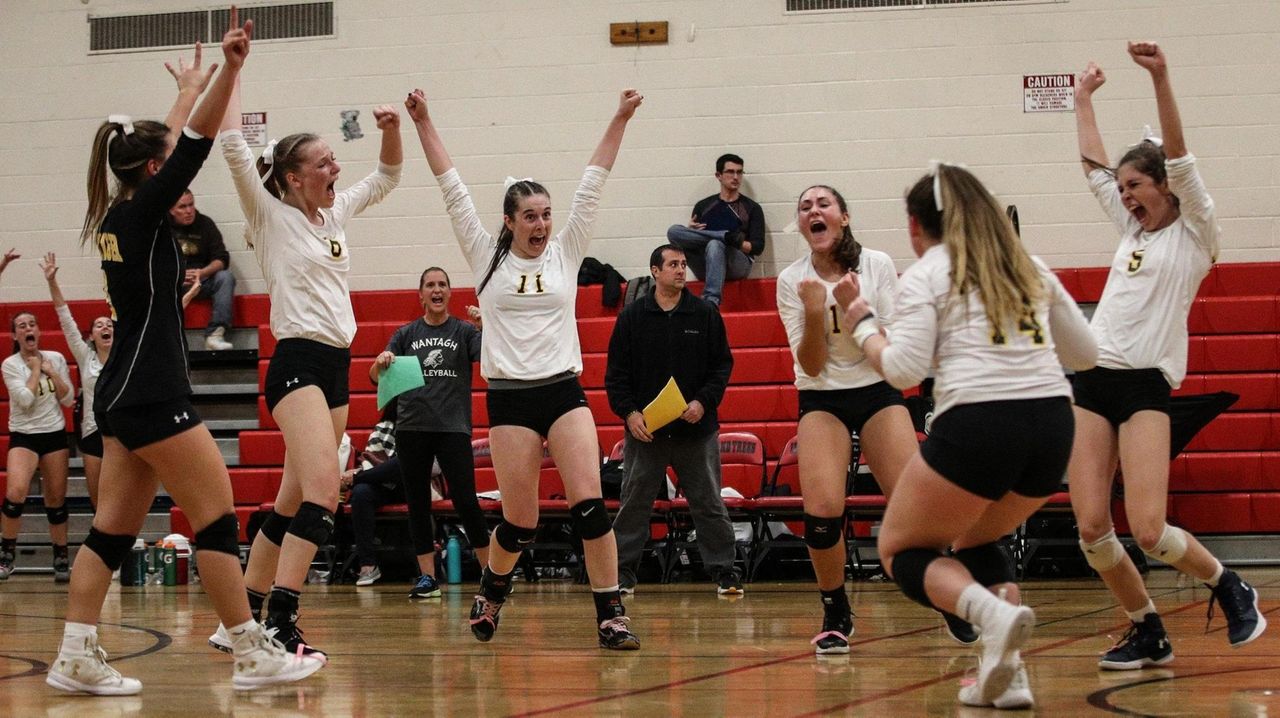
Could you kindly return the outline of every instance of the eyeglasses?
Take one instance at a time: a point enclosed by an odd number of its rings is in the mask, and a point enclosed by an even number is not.
[[[741,176],[745,175],[745,171],[741,169],[726,169],[721,171],[721,174],[725,175],[736,176]]]

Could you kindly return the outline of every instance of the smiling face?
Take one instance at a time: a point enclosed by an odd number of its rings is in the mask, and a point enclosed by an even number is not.
[[[440,270],[430,269],[425,272],[421,280],[419,291],[419,298],[425,314],[429,317],[436,319],[442,318],[446,315],[451,294],[450,282],[446,273]]]
[[[1118,168],[1116,177],[1124,206],[1147,232],[1157,231],[1172,224],[1180,215],[1179,209],[1168,187],[1167,180],[1158,183],[1153,177],[1138,170],[1133,163],[1125,163]]]
[[[802,194],[797,206],[797,227],[814,254],[828,255],[833,253],[844,234],[844,229],[849,223],[849,215],[840,205],[839,200],[829,188],[816,186],[808,189]]]
[[[538,257],[544,251],[552,234],[551,204],[549,196],[541,193],[518,198],[514,215],[504,215],[504,223],[513,235],[512,250],[519,256],[526,258]]]
[[[21,353],[29,355],[39,352],[39,345],[40,331],[36,317],[29,313],[22,313],[15,316],[13,322],[13,337]]]
[[[90,329],[90,339],[97,350],[104,351],[108,351],[112,344],[114,333],[114,323],[109,316],[101,316],[94,319]]]
[[[341,170],[330,146],[323,140],[318,139],[308,143],[298,151],[299,161],[296,168],[287,172],[288,193],[297,201],[307,207],[328,208],[332,207],[335,199],[335,185]]]

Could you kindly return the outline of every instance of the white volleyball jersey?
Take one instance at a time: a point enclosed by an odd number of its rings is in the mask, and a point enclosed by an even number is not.
[[[69,391],[60,402],[56,395],[56,388],[52,378],[41,376],[34,393],[26,386],[32,372],[19,352],[5,359],[2,366],[4,379],[10,397],[9,418],[9,432],[29,434],[53,432],[66,429],[62,407],[74,404],[74,392]],[[41,354],[70,388],[71,382],[67,362],[60,352],[41,350]]]
[[[776,290],[778,312],[785,328],[794,360],[803,337],[805,321],[804,307],[798,292],[798,284],[805,279],[813,279],[822,283],[826,290],[824,325],[826,329],[827,361],[817,377],[806,375],[798,360],[793,363],[796,388],[803,390],[831,390],[863,387],[881,382],[882,378],[865,360],[865,355],[853,341],[839,306],[834,298],[833,290],[837,283],[824,280],[814,268],[811,253],[807,253],[778,274]],[[864,247],[861,252],[858,277],[862,297],[866,299],[883,325],[890,326],[894,313],[894,297],[897,291],[897,273],[891,258],[886,253]]]
[[[336,194],[332,208],[320,209],[323,224],[316,226],[298,209],[272,196],[263,185],[256,169],[253,155],[240,130],[233,130],[222,133],[222,146],[254,243],[254,251],[264,277],[271,301],[270,328],[276,339],[303,338],[340,348],[348,348],[357,330],[348,287],[350,260],[344,225],[353,217],[383,199],[399,183],[401,167],[379,164],[377,170],[356,184]]]
[[[1220,233],[1213,204],[1196,169],[1195,158],[1191,154],[1165,162],[1169,187],[1180,203],[1180,217],[1168,227],[1148,234],[1124,206],[1115,177],[1099,169],[1089,174],[1089,184],[1101,205],[1121,234],[1120,242],[1100,301],[1091,322],[1099,344],[1099,366],[1117,369],[1159,368],[1171,387],[1177,389],[1186,375],[1188,343],[1187,317],[1200,284],[1216,260]]]
[[[976,290],[958,298],[951,290],[951,257],[946,247],[939,243],[928,250],[901,278],[891,342],[882,355],[882,368],[890,384],[904,390],[922,381],[933,367],[935,379],[934,394],[937,415],[956,405],[1005,400],[1018,400],[1073,395],[1062,368],[1083,369],[1095,365],[1097,346],[1082,312],[1052,272],[1036,258],[1035,262],[1046,288],[1046,298],[1021,318],[1017,325],[993,331]]]
[[[98,359],[96,351],[81,335],[68,306],[64,304],[56,307],[61,329],[79,369],[83,398],[83,409],[81,421],[81,436],[89,436],[97,430],[97,426],[93,408],[94,393],[98,376],[102,372],[103,365]]]
[[[527,259],[509,253],[498,266],[478,299],[484,322],[484,339],[481,350],[481,375],[487,379],[538,380],[568,371],[581,373],[582,361],[576,321],[577,273],[587,249],[601,193],[608,171],[600,167],[588,166],[574,195],[567,222],[537,258]],[[479,285],[496,251],[495,239],[484,229],[466,187],[455,168],[437,177],[459,243]]]

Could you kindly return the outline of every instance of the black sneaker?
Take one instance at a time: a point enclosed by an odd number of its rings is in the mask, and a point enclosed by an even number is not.
[[[470,612],[470,625],[473,635],[482,642],[487,642],[491,640],[495,632],[499,619],[499,613],[504,603],[491,601],[481,595],[477,595]]]
[[[835,614],[829,611],[824,613],[824,619],[821,632],[810,641],[815,647],[815,653],[819,655],[838,654],[849,654],[849,637],[854,630],[852,613],[841,613]]]
[[[7,580],[14,570],[15,558],[13,554],[3,551],[0,555],[0,580]]]
[[[600,623],[598,627],[599,644],[601,648],[616,650],[638,650],[640,646],[640,639],[629,630],[629,616],[618,616]]]
[[[1174,657],[1171,645],[1158,614],[1148,613],[1141,623],[1134,622],[1116,645],[1104,654],[1099,663],[1100,668],[1108,670],[1135,670],[1147,666],[1162,665],[1172,661]]]
[[[296,627],[296,623],[289,622],[275,625],[269,617],[265,625],[268,634],[284,645],[288,652],[295,655],[316,658],[327,663],[327,654],[307,644],[303,638],[302,631]]]
[[[1239,577],[1234,571],[1224,570],[1217,586],[1211,588],[1211,597],[1209,601],[1206,630],[1208,626],[1208,622],[1212,620],[1214,603],[1218,602],[1227,621],[1229,642],[1232,647],[1238,647],[1253,641],[1265,631],[1267,622],[1258,609],[1258,595],[1255,589]]]
[[[978,641],[979,637],[979,632],[974,625],[951,613],[944,611],[940,611],[944,619],[948,635],[954,640],[963,645],[971,645]]]
[[[729,568],[718,573],[717,580],[717,594],[721,596],[740,596],[745,593],[742,581],[735,569]]]

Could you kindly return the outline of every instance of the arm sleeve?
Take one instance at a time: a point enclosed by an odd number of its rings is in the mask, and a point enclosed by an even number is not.
[[[1121,234],[1127,236],[1140,230],[1140,226],[1123,204],[1115,177],[1106,171],[1099,169],[1094,169],[1088,176],[1089,186],[1104,211]]]
[[[631,312],[624,311],[619,314],[609,341],[606,364],[605,387],[610,407],[616,415],[625,420],[630,413],[642,409],[634,395],[629,361]]]
[[[718,407],[722,399],[731,375],[734,362],[728,342],[724,324],[719,312],[709,308],[709,324],[707,336],[708,346],[708,376],[703,386],[696,392],[695,397],[705,408]]]
[[[763,211],[759,203],[751,201],[746,236],[751,245],[751,257],[759,256],[765,249],[765,221]]]
[[[251,234],[258,237],[257,241],[263,241],[268,238],[261,236],[261,230],[265,225],[275,203],[280,202],[271,195],[263,185],[256,168],[253,155],[241,132],[237,129],[222,133],[221,140],[224,157],[229,167],[243,213]]]
[[[387,165],[379,163],[377,169],[359,182],[338,194],[335,199],[334,210],[335,221],[342,225],[371,206],[381,202],[400,182],[402,165]]]
[[[79,365],[85,365],[93,352],[92,348],[82,337],[69,308],[66,304],[55,306],[59,320],[59,324],[73,356]]]
[[[1097,342],[1082,311],[1074,300],[1067,292],[1056,275],[1046,269],[1042,271],[1050,294],[1050,307],[1049,312],[1050,334],[1054,343],[1055,351],[1062,365],[1075,371],[1085,370],[1096,366],[1098,354]]]
[[[1196,244],[1210,256],[1211,260],[1216,261],[1219,249],[1219,231],[1214,203],[1207,191],[1197,170],[1195,157],[1191,153],[1179,158],[1166,161],[1165,165],[1170,189],[1179,200],[1182,221],[1190,230]]]
[[[68,365],[66,359],[59,353],[54,352],[55,359],[53,359],[54,368],[58,373],[69,389],[65,396],[58,401],[62,406],[67,407],[74,405],[76,398],[76,392],[71,380]]]
[[[907,389],[920,383],[927,375],[932,364],[938,329],[938,314],[926,274],[922,272],[908,273],[903,278],[899,294],[896,299],[892,343],[885,347],[881,355],[882,374],[891,385],[899,389]]]
[[[456,168],[452,168],[444,174],[436,177],[442,193],[446,209],[450,217],[457,240],[473,272],[482,271],[495,250],[493,238],[484,228],[475,209],[472,199]]]
[[[34,393],[27,388],[20,356],[17,361],[3,361],[3,376],[12,403],[17,407],[23,410],[28,410],[34,405],[36,398]]]
[[[180,135],[173,151],[157,173],[140,185],[133,195],[128,210],[132,216],[132,221],[145,224],[166,219],[169,210],[180,198],[200,170],[212,147],[212,139],[202,138],[186,127]],[[150,236],[139,233],[136,238],[150,242]],[[126,237],[118,237],[118,241],[126,241]]]
[[[591,230],[595,220],[603,187],[609,173],[606,169],[596,166],[587,166],[575,194],[566,225],[558,237],[570,266],[576,269],[585,255],[592,236]]]

